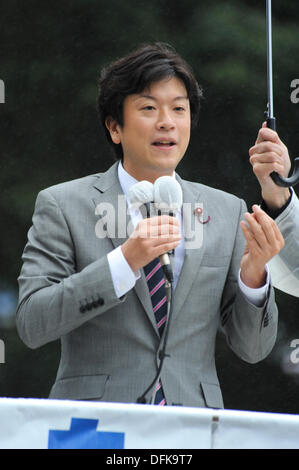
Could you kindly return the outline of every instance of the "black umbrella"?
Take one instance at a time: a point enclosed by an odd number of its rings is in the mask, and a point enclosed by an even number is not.
[[[268,95],[268,101],[267,110],[265,113],[268,127],[276,131],[276,120],[274,116],[273,107],[273,82],[272,59],[272,30],[271,7],[271,0],[266,0],[267,31],[267,55]],[[286,178],[281,177],[278,173],[274,172],[270,174],[273,180],[278,186],[287,187],[293,186],[299,182],[299,158],[294,159],[294,172],[290,177]]]

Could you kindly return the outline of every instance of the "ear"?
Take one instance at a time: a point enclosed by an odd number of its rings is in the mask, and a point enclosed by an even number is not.
[[[110,116],[106,118],[105,123],[106,126],[110,133],[111,138],[114,144],[119,144],[121,143],[120,128],[119,124],[116,122],[117,121]]]

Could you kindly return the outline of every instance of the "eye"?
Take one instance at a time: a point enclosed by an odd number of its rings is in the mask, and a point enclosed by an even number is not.
[[[176,112],[177,111],[181,112],[185,111],[185,108],[180,106],[178,106],[174,108]]]
[[[144,110],[149,110],[150,111],[155,109],[154,106],[150,105],[146,105],[148,106],[145,106],[141,109]]]

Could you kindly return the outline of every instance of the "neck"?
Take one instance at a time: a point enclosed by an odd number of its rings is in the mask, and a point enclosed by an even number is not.
[[[159,177],[164,176],[174,176],[174,169],[162,171],[160,170],[154,171],[156,170],[148,170],[144,168],[140,169],[133,169],[127,165],[123,162],[122,163],[123,169],[131,176],[137,180],[138,181],[143,181],[145,180],[154,183]]]

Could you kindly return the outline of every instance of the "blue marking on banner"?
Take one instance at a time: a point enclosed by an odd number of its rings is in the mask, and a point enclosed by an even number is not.
[[[101,432],[97,431],[98,421],[97,419],[90,419],[72,418],[70,430],[66,431],[62,430],[49,430],[48,448],[51,449],[124,449],[124,438],[125,434],[121,432]]]

